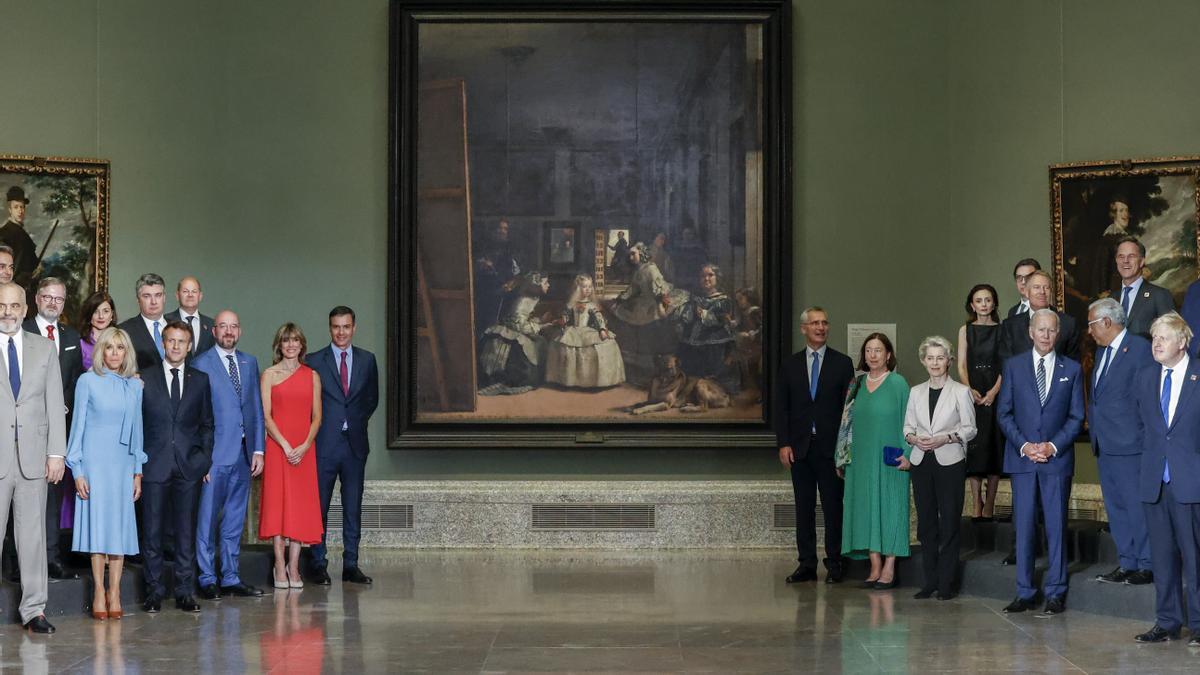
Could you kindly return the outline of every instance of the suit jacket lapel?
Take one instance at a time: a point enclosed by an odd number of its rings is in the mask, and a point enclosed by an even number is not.
[[[325,359],[329,369],[333,376],[337,393],[342,394],[344,400],[348,398],[341,388],[341,381],[340,372],[336,350],[331,346],[326,349],[326,355]]]
[[[1184,410],[1184,405],[1194,393],[1196,389],[1200,384],[1200,362],[1195,359],[1190,359],[1187,371],[1183,374],[1184,379],[1181,388],[1179,399],[1176,404],[1176,414],[1172,416],[1168,431],[1172,429],[1178,421],[1180,416],[1179,413]]]
[[[934,421],[940,418],[944,412],[947,405],[952,405],[946,401],[952,397],[951,382],[948,378],[946,383],[942,389],[932,415],[929,419],[929,428],[931,431],[935,428]],[[922,406],[927,417],[929,414],[928,405]]]
[[[347,396],[348,400],[356,390],[361,388],[363,379],[365,376],[365,366],[361,350],[357,349],[352,346],[351,351],[352,357],[351,374],[349,386],[350,392]]]

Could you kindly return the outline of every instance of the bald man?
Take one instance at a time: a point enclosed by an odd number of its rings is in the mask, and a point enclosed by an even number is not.
[[[195,276],[186,276],[178,282],[175,294],[178,304],[178,309],[163,315],[168,322],[177,320],[189,325],[192,329],[193,337],[192,348],[188,355],[188,360],[214,346],[213,331],[214,322],[212,318],[201,313],[199,307],[203,298],[203,294],[200,283]]]

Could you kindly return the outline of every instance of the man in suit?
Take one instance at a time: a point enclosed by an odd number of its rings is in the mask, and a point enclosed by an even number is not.
[[[139,371],[148,370],[160,364],[165,354],[160,333],[167,323],[163,316],[165,304],[165,283],[162,277],[154,273],[145,273],[136,281],[135,292],[140,314],[121,323],[119,327],[128,333],[135,351]]]
[[[51,340],[57,352],[61,375],[64,401],[67,407],[66,424],[69,429],[71,421],[71,409],[74,405],[76,383],[83,371],[82,353],[80,347],[80,337],[77,331],[68,324],[60,321],[66,300],[66,284],[56,277],[45,277],[39,282],[35,297],[37,312],[34,318],[25,321],[23,327],[25,331],[38,334]],[[73,579],[79,576],[64,567],[60,550],[60,531],[59,524],[63,491],[60,482],[48,487],[46,519],[48,574],[52,579]]]
[[[192,366],[208,375],[214,422],[214,437],[211,467],[202,485],[196,531],[196,556],[200,571],[199,594],[203,599],[216,600],[222,595],[261,596],[263,591],[241,582],[239,567],[240,541],[248,503],[250,480],[262,473],[265,431],[259,384],[259,369],[255,357],[235,349],[241,335],[238,315],[228,309],[215,316],[214,336],[216,346],[193,359]],[[214,558],[219,538],[221,554],[219,571]]]
[[[842,509],[844,485],[835,468],[834,454],[841,414],[848,388],[854,376],[854,368],[849,357],[827,346],[829,324],[826,311],[819,307],[809,307],[800,316],[801,331],[806,338],[806,349],[787,357],[781,364],[777,389],[776,431],[780,462],[790,470],[794,493],[798,567],[785,579],[789,583],[816,581],[817,572],[815,508],[818,490],[824,515],[825,566],[827,570],[826,583],[838,583],[845,574],[845,563],[841,555]]]
[[[12,431],[0,434],[0,522],[7,522],[10,504],[15,515],[15,537],[22,582],[21,620],[26,629],[36,633],[53,633],[55,629],[44,616],[48,592],[45,528],[47,484],[60,482],[64,471],[66,442],[65,409],[59,362],[53,344],[46,339],[23,331],[21,326],[26,314],[26,291],[16,284],[0,284],[0,355],[9,384],[0,386],[0,429]]]
[[[1136,408],[1135,376],[1141,369],[1154,364],[1149,342],[1125,327],[1125,312],[1114,298],[1105,298],[1090,304],[1088,331],[1097,344],[1096,363],[1089,381],[1091,394],[1087,404],[1087,418],[1092,449],[1098,460],[1102,490],[1109,519],[1109,527],[1119,555],[1119,566],[1109,573],[1097,576],[1095,580],[1106,583],[1150,584],[1153,580],[1145,516],[1138,491],[1143,438],[1143,427]]]
[[[36,246],[24,227],[27,206],[30,202],[21,186],[12,186],[7,190],[6,201],[9,217],[0,230],[0,243],[9,247],[12,251],[14,265],[13,280],[27,290],[31,288],[38,266]]]
[[[194,277],[188,276],[179,281],[175,295],[179,306],[176,310],[166,313],[163,317],[168,321],[181,321],[188,324],[191,328],[193,333],[193,345],[188,357],[189,359],[211,348],[215,344],[212,335],[213,321],[211,317],[201,314],[199,308],[203,295],[199,281]]]
[[[1041,269],[1030,273],[1026,283],[1026,290],[1029,301],[1030,312],[1018,313],[1002,321],[999,353],[1002,361],[1032,349],[1030,316],[1032,312],[1049,307],[1053,291],[1053,283],[1049,274]],[[1080,355],[1079,337],[1075,319],[1069,315],[1062,312],[1056,312],[1059,317],[1057,339],[1053,349],[1056,353],[1078,362]]]
[[[14,255],[13,249],[9,246],[0,243],[0,283],[8,283],[12,282],[15,270]]]
[[[1160,316],[1175,309],[1173,297],[1169,291],[1144,279],[1143,274],[1146,251],[1144,246],[1136,237],[1123,237],[1118,244],[1115,253],[1116,268],[1120,279],[1120,285],[1111,296],[1119,302],[1127,317],[1126,328],[1133,334],[1148,338],[1150,334],[1150,325]]]
[[[1011,477],[1017,545],[1017,575],[1018,597],[1003,610],[1008,614],[1033,609],[1037,592],[1033,579],[1038,512],[1044,519],[1048,549],[1048,567],[1044,581],[1046,604],[1040,616],[1047,617],[1064,612],[1067,587],[1067,553],[1065,547],[1068,502],[1074,466],[1073,443],[1081,429],[1085,414],[1081,366],[1076,361],[1055,352],[1059,317],[1052,309],[1034,309],[1030,327],[1032,350],[1016,355],[1005,362],[997,417],[1006,439],[1003,468]]]
[[[370,584],[373,580],[364,574],[357,563],[361,523],[361,509],[368,452],[368,421],[378,405],[378,375],[375,357],[372,353],[351,344],[356,328],[356,315],[350,307],[338,306],[329,312],[330,345],[306,357],[306,363],[319,374],[322,385],[322,419],[316,438],[317,467],[323,524],[327,526],[327,516],[335,482],[340,480],[343,515],[343,581]],[[322,543],[312,547],[311,575],[315,583],[326,585],[332,583],[327,571],[327,553],[323,535]]]
[[[159,613],[166,588],[163,578],[163,545],[165,518],[172,517],[175,558],[174,575],[174,595],[176,607],[188,613],[201,610],[193,595],[194,581],[196,513],[202,480],[211,469],[214,432],[214,422],[208,374],[184,364],[193,341],[190,325],[179,321],[170,321],[163,330],[165,357],[160,366],[142,373],[144,388],[142,403],[143,436],[147,461],[143,468],[142,497],[144,512],[141,545],[144,559],[145,597],[143,608],[148,613]]]
[[[1016,288],[1020,301],[1008,310],[1007,317],[1012,317],[1018,314],[1030,312],[1030,307],[1026,285],[1029,277],[1032,273],[1041,269],[1040,263],[1036,259],[1026,258],[1018,262],[1014,267],[1013,275]]]
[[[1186,596],[1188,622],[1191,635],[1188,647],[1200,647],[1200,517],[1200,395],[1200,360],[1189,357],[1189,342],[1194,335],[1179,313],[1168,312],[1151,325],[1153,357],[1157,364],[1143,369],[1137,376],[1136,401],[1144,432],[1140,471],[1140,497],[1145,506],[1156,595],[1156,623],[1150,630],[1135,637],[1137,642],[1157,642],[1178,639],[1184,616],[1180,595]]]

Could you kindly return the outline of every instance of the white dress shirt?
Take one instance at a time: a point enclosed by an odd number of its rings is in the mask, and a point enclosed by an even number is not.
[[[57,352],[62,353],[62,347],[60,326],[55,322],[48,321],[39,314],[34,318],[39,330],[39,334],[43,337],[49,337],[47,334],[47,326],[54,326],[53,339]]]
[[[1132,310],[1138,298],[1140,290],[1144,280],[1142,276],[1138,276],[1133,283],[1128,285],[1130,289],[1129,296],[1129,310]],[[1124,290],[1126,286],[1122,283],[1120,291],[1114,299],[1123,306]]]
[[[1170,368],[1172,377],[1170,398],[1168,410],[1168,427],[1173,422],[1177,406],[1188,367],[1190,359],[1185,350],[1181,360],[1174,366]],[[1160,380],[1158,391],[1161,398],[1162,387],[1166,374],[1167,367],[1163,366],[1160,370]]]
[[[236,350],[227,350],[216,344],[215,348],[218,353],[220,362],[225,369],[228,376],[230,373],[230,365],[227,357],[233,356],[235,362],[237,362]],[[238,371],[239,379],[244,389],[246,385],[243,380],[240,366]]]
[[[164,371],[167,390],[170,394],[173,377],[171,371],[173,367],[164,359],[162,363]],[[176,367],[179,372],[178,378],[180,393],[181,397],[183,392],[185,376],[184,378],[185,363],[182,363]]]
[[[148,332],[153,340],[155,333],[154,326],[157,324],[161,341],[162,332],[166,324],[166,320],[161,316],[156,320],[147,318],[143,315],[140,315],[145,325]],[[156,345],[156,350],[162,347],[161,343]]]
[[[4,378],[8,376],[8,344],[10,340],[14,342],[17,358],[18,374],[23,374],[23,343],[22,330],[19,330],[11,336],[0,334],[0,356],[3,360],[4,366]]]
[[[191,326],[193,335],[193,344],[192,355],[196,354],[199,348],[200,332],[203,330],[201,318],[199,312],[192,314],[187,313],[180,307],[178,311],[181,321]],[[189,321],[189,317],[194,317],[194,321]]]
[[[1103,359],[1103,349],[1097,346],[1097,350],[1101,355],[1096,362],[1098,366],[1095,373],[1093,385],[1098,384],[1101,376],[1107,369],[1111,368],[1111,363],[1116,358],[1119,348],[1127,334],[1127,330],[1123,329],[1112,341],[1109,346],[1107,361],[1102,363],[1099,359]]]
[[[1044,358],[1045,362],[1044,366],[1046,375],[1046,397],[1048,398],[1053,385],[1055,372],[1054,370],[1056,362],[1056,353],[1052,350],[1044,357],[1040,356],[1036,350],[1032,350],[1034,375],[1036,385],[1036,376],[1038,368],[1038,361]]]

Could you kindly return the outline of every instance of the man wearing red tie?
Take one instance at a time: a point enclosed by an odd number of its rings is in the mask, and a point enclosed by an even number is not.
[[[80,337],[77,331],[60,320],[66,301],[66,285],[54,276],[41,279],[35,294],[37,313],[34,318],[26,320],[23,325],[24,331],[38,334],[51,340],[56,346],[60,367],[64,401],[67,407],[66,425],[70,428],[71,408],[74,404],[76,383],[83,371]],[[59,525],[64,483],[59,482],[48,485],[46,520],[48,572],[50,579],[68,579],[78,578],[76,574],[64,567],[59,546],[60,532]]]
[[[317,466],[323,525],[328,534],[328,512],[334,485],[340,478],[343,515],[343,581],[370,585],[372,579],[363,573],[357,563],[361,524],[361,511],[366,461],[369,450],[367,433],[368,421],[378,405],[378,374],[374,354],[351,345],[356,326],[354,310],[345,306],[337,306],[329,312],[331,345],[306,357],[305,362],[320,375],[322,386],[322,418],[316,439]],[[314,583],[326,585],[332,583],[327,571],[325,540],[312,548],[311,578]]]

